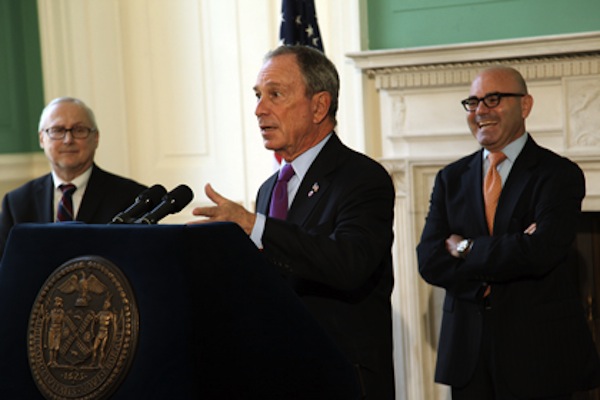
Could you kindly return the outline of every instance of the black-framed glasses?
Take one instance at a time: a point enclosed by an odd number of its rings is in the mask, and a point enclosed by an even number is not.
[[[475,97],[477,96],[472,96],[466,99],[461,101],[461,103],[464,107],[466,111],[475,111],[479,105],[482,101],[487,108],[493,108],[499,105],[502,98],[505,97],[522,97],[526,94],[514,93],[503,93],[497,92],[488,94],[481,98]]]
[[[91,133],[96,132],[96,129],[82,126],[75,126],[68,129],[64,127],[60,126],[56,126],[45,129],[44,132],[48,135],[50,139],[55,140],[61,140],[65,137],[67,132],[70,132],[72,137],[76,139],[84,139],[88,137]]]

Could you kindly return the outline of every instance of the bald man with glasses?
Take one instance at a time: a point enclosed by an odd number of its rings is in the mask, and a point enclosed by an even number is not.
[[[435,381],[451,386],[453,400],[572,399],[575,392],[600,386],[600,362],[585,320],[580,298],[575,287],[569,254],[576,232],[585,190],[584,174],[576,164],[538,145],[524,127],[534,101],[520,72],[509,67],[494,67],[480,72],[473,80],[469,97],[462,101],[469,127],[482,149],[443,168],[437,175],[424,228],[417,250],[420,275],[429,283],[445,290]]]

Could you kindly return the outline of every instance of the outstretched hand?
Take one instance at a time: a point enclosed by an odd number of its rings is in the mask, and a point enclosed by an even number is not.
[[[199,224],[209,222],[232,222],[236,223],[248,234],[250,234],[254,225],[256,218],[255,214],[248,211],[243,206],[224,197],[214,190],[210,184],[205,184],[205,193],[210,200],[215,204],[215,206],[197,207],[192,210],[193,216],[198,216],[207,217],[205,219],[188,222],[188,224]]]

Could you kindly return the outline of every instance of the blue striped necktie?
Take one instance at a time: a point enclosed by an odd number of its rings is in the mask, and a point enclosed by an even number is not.
[[[72,184],[63,184],[58,187],[62,192],[62,197],[58,204],[57,217],[57,222],[73,221],[73,208],[72,195],[77,188]]]

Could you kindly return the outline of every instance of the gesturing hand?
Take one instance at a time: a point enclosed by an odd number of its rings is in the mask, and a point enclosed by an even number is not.
[[[215,204],[215,206],[197,207],[192,210],[192,215],[205,217],[207,219],[192,221],[187,224],[197,224],[209,222],[225,221],[237,223],[247,234],[250,234],[256,219],[255,214],[248,211],[243,206],[224,197],[214,190],[210,184],[205,184],[205,193],[210,200]]]

